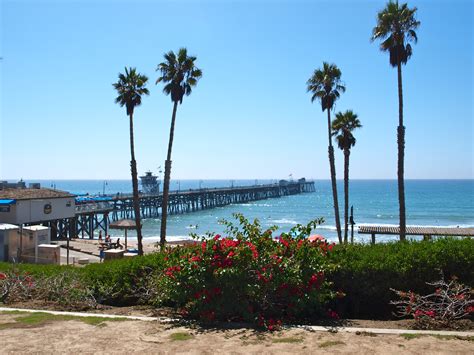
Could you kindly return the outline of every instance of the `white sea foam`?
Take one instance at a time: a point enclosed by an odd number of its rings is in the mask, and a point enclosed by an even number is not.
[[[410,224],[406,226],[409,227],[418,227],[439,228],[474,228],[474,224],[469,224],[449,225],[432,225],[434,224],[428,225],[412,225]],[[396,227],[400,226],[398,224],[378,223],[359,223],[355,225],[358,226],[374,226],[372,225],[391,227]]]
[[[192,240],[192,238],[188,235],[184,235],[186,236],[167,236],[166,239],[168,242],[172,242],[186,240]],[[152,244],[150,243],[155,243],[160,241],[160,236],[147,236],[143,238],[143,243]],[[129,237],[128,240],[132,241],[136,241],[138,239],[135,237]]]
[[[336,227],[335,226],[327,225],[320,225],[322,226],[318,226],[317,229],[321,229],[325,230],[336,231]]]
[[[285,224],[296,225],[299,223],[293,220],[283,218],[281,219],[277,219],[269,221],[272,223],[281,224]]]

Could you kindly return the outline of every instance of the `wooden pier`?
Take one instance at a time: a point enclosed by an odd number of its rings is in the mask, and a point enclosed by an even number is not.
[[[432,236],[451,236],[470,237],[474,237],[474,228],[462,228],[428,227],[410,226],[406,226],[406,235],[414,235],[423,236],[427,240],[431,239]],[[370,226],[359,226],[358,233],[361,234],[371,234],[371,243],[375,245],[376,234],[385,235],[400,235],[400,228],[397,226],[387,226],[374,225]]]
[[[296,181],[287,181],[283,180],[275,184],[230,187],[224,188],[193,189],[181,191],[171,191],[169,196],[168,215],[187,213],[235,204],[246,203],[271,198],[275,198],[304,193],[315,192],[314,182],[301,179]],[[48,224],[51,228],[51,236],[59,238],[74,237],[93,238],[95,230],[101,230],[107,235],[109,222],[124,219],[133,219],[133,194],[117,194],[113,195],[102,196],[95,200],[91,198],[81,202],[76,202],[76,215],[74,219],[52,221]],[[139,194],[141,218],[157,218],[161,217],[162,194]]]

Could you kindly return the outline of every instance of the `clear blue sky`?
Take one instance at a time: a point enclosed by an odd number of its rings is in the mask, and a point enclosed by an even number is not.
[[[0,178],[9,179],[96,179],[129,178],[129,130],[125,110],[114,103],[115,93],[111,85],[125,66],[134,66],[149,77],[150,96],[144,98],[135,115],[136,154],[140,173],[164,164],[172,106],[170,99],[154,83],[157,76],[155,70],[164,52],[184,46],[198,58],[197,64],[203,71],[203,77],[192,95],[179,107],[174,144],[172,179],[208,178],[282,178],[291,173],[296,177],[329,178],[327,154],[326,117],[306,92],[306,80],[323,61],[334,62],[340,67],[347,91],[337,103],[336,110],[354,109],[364,126],[356,135],[357,143],[351,154],[351,178],[396,178],[396,129],[398,114],[396,70],[389,66],[388,58],[370,38],[377,11],[384,7],[385,1],[185,1],[16,1],[2,0],[1,5],[1,133]],[[409,6],[417,6],[421,24],[413,57],[403,69],[406,127],[406,178],[473,178],[473,1],[409,1]],[[343,154],[337,149],[338,178],[342,178]]]

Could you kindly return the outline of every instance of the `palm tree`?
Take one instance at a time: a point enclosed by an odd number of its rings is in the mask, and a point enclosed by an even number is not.
[[[344,209],[344,243],[348,243],[348,226],[349,192],[349,165],[350,149],[356,144],[356,140],[352,133],[357,128],[361,128],[362,126],[357,115],[351,110],[347,110],[345,113],[339,112],[336,114],[336,118],[332,123],[332,135],[335,136],[338,146],[344,153],[344,196],[345,200]],[[353,243],[352,238],[350,243]]]
[[[402,73],[401,64],[405,65],[412,54],[412,48],[409,42],[417,43],[417,36],[415,31],[421,23],[415,19],[415,14],[418,8],[409,9],[407,4],[399,5],[398,1],[394,2],[390,1],[383,10],[378,13],[377,20],[377,24],[373,31],[372,41],[381,39],[380,50],[389,52],[389,59],[392,67],[397,67],[398,78],[399,118],[399,124],[397,130],[398,154],[398,186],[399,202],[400,224],[400,240],[406,240],[406,222],[405,201],[404,178],[404,159],[405,137],[405,128],[403,120],[403,102],[402,79]]]
[[[186,48],[180,48],[176,55],[172,50],[164,54],[165,61],[158,65],[156,71],[160,71],[160,76],[155,83],[163,82],[165,84],[163,90],[166,95],[170,95],[173,103],[173,109],[171,123],[167,157],[165,164],[165,170],[163,191],[160,245],[163,249],[166,239],[166,228],[169,190],[171,166],[171,155],[174,135],[175,121],[178,103],[182,104],[184,96],[189,96],[192,92],[192,88],[195,87],[203,72],[195,66],[196,57],[192,56],[188,56]]]
[[[336,65],[323,62],[323,69],[316,69],[311,77],[307,82],[307,91],[312,93],[311,102],[317,99],[321,102],[322,111],[327,110],[328,138],[329,143],[328,150],[332,186],[335,215],[336,228],[338,236],[339,242],[342,243],[341,230],[339,212],[338,198],[336,180],[336,176],[334,152],[331,136],[331,124],[330,111],[333,109],[335,101],[340,97],[340,93],[345,92],[345,87],[341,81],[341,72]]]
[[[125,74],[120,73],[118,82],[114,83],[113,86],[117,91],[118,95],[115,100],[116,103],[126,107],[126,113],[129,117],[130,124],[130,128],[131,172],[133,192],[133,203],[136,227],[137,231],[138,251],[139,255],[143,255],[142,235],[140,215],[140,211],[138,185],[137,171],[134,148],[134,141],[133,118],[135,108],[141,104],[142,95],[149,95],[149,90],[145,87],[148,80],[147,76],[137,73],[136,68],[125,68]]]

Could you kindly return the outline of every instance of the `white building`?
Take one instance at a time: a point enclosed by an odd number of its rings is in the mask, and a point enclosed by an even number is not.
[[[40,188],[27,188],[25,189],[17,188],[11,189],[0,189],[0,223],[7,223],[19,225],[22,224],[29,224],[40,223],[60,219],[71,218],[75,216],[75,196],[67,192],[56,190]]]

